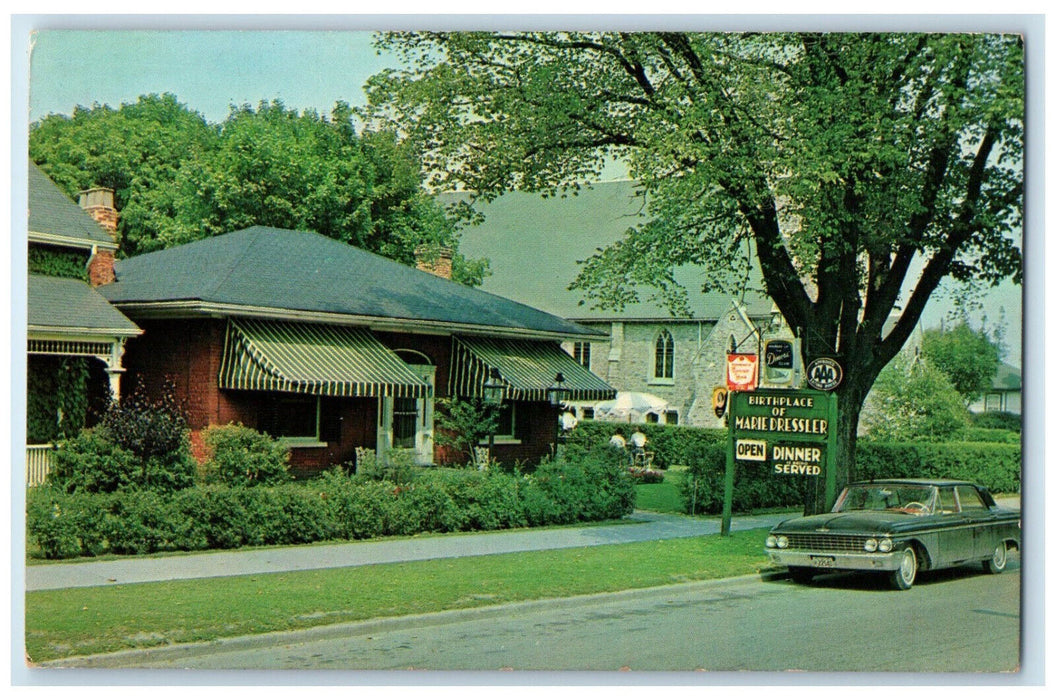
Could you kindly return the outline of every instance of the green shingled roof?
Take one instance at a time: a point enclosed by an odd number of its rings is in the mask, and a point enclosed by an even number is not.
[[[37,242],[49,242],[62,245],[89,248],[96,246],[113,249],[117,246],[108,233],[88,214],[75,203],[50,180],[39,167],[31,162],[28,171],[28,224],[29,240]]]
[[[329,319],[305,318],[299,320],[340,322],[340,316],[354,317],[349,322],[370,324],[371,319],[427,324],[439,330],[507,334],[528,337],[593,337],[596,332],[529,306],[434,276],[314,233],[259,226],[116,262],[116,282],[98,289],[107,299],[134,317],[148,307],[213,308],[233,316],[252,307],[254,314],[289,319],[289,312],[338,315]]]
[[[635,196],[635,184],[630,181],[611,181],[596,184],[568,198],[544,198],[538,195],[518,192],[509,193],[490,203],[476,205],[486,218],[482,224],[466,228],[462,233],[459,249],[467,258],[489,258],[493,274],[485,280],[481,289],[528,304],[565,318],[584,321],[605,320],[669,319],[672,313],[664,306],[647,300],[649,289],[639,289],[640,301],[619,312],[591,309],[589,305],[580,305],[583,293],[567,289],[582,267],[577,263],[622,238],[630,227],[642,222],[642,199]],[[700,294],[703,278],[698,269],[683,267],[676,272],[676,279],[689,291],[689,304],[694,319],[716,319],[729,308],[730,296],[722,293]],[[768,315],[772,303],[762,295],[750,294],[744,300],[750,316]],[[466,198],[465,194],[449,193],[438,198],[443,204]]]
[[[135,335],[140,332],[139,328],[119,311],[113,307],[92,287],[80,280],[36,275],[30,275],[28,280],[27,317],[30,332],[68,333],[82,333],[112,335]]]

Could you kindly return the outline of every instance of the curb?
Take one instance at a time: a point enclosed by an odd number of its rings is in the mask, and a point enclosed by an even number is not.
[[[644,588],[557,598],[531,600],[461,609],[324,625],[300,630],[281,631],[225,638],[204,642],[189,642],[154,648],[125,650],[108,653],[65,658],[31,665],[34,669],[116,668],[152,661],[163,661],[265,646],[290,645],[339,637],[363,636],[375,633],[485,619],[501,614],[507,615],[544,609],[558,609],[605,601],[621,601],[630,598],[654,597],[754,582],[768,582],[787,578],[787,571],[768,571],[724,579],[712,579]]]

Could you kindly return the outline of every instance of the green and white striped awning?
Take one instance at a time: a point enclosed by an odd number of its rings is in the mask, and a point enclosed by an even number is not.
[[[616,390],[576,361],[554,342],[468,337],[455,337],[453,343],[452,367],[449,382],[451,396],[482,397],[491,369],[497,369],[506,385],[506,398],[511,400],[548,401],[547,388],[553,384],[557,373],[564,375],[567,401],[595,401],[613,399],[616,394]]]
[[[314,324],[241,319],[229,321],[218,385],[223,389],[285,392],[340,397],[372,397],[376,396],[421,397],[429,395],[430,386],[396,355],[365,329]]]

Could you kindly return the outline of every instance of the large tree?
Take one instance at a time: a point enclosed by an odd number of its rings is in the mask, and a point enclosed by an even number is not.
[[[766,290],[792,328],[799,329],[808,356],[835,355],[842,359],[846,377],[839,387],[839,480],[852,477],[861,404],[880,371],[897,353],[919,320],[928,298],[945,277],[994,283],[1011,275],[1019,282],[1022,259],[1014,234],[1021,221],[1022,188],[1024,61],[1020,37],[978,34],[886,34],[513,32],[509,33],[393,33],[378,37],[378,47],[399,52],[406,68],[382,72],[368,83],[371,125],[400,128],[419,147],[434,187],[469,190],[486,200],[515,189],[549,194],[576,188],[598,177],[611,160],[621,161],[639,184],[649,220],[629,230],[626,238],[588,260],[577,282],[594,304],[616,306],[635,298],[637,284],[650,284],[675,307],[695,290],[679,290],[672,274],[673,267],[690,263],[707,269],[710,289],[735,290],[756,262]]]
[[[311,111],[298,112],[276,101],[232,108],[224,122],[213,126],[170,95],[149,95],[116,109],[103,105],[77,109],[71,117],[51,115],[32,126],[29,155],[71,195],[91,185],[115,188],[123,255],[134,255],[256,225],[314,231],[411,265],[418,245],[457,246],[454,224],[424,190],[421,169],[413,150],[389,132],[357,133],[349,105],[338,103],[328,118]],[[454,273],[459,281],[479,284],[487,267],[456,255]]]
[[[923,333],[922,354],[930,364],[945,374],[962,398],[963,404],[968,405],[982,396],[991,386],[1000,364],[1002,350],[984,329],[974,330],[966,322],[962,321],[949,330],[939,329],[929,329]]]

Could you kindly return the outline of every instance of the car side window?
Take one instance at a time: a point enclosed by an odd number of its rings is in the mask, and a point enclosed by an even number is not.
[[[944,487],[939,489],[937,512],[944,514],[950,514],[957,513],[959,509],[958,507],[955,493],[953,487]]]
[[[973,487],[965,485],[957,486],[957,494],[963,511],[972,511],[987,510],[986,506],[979,494],[977,490]]]

